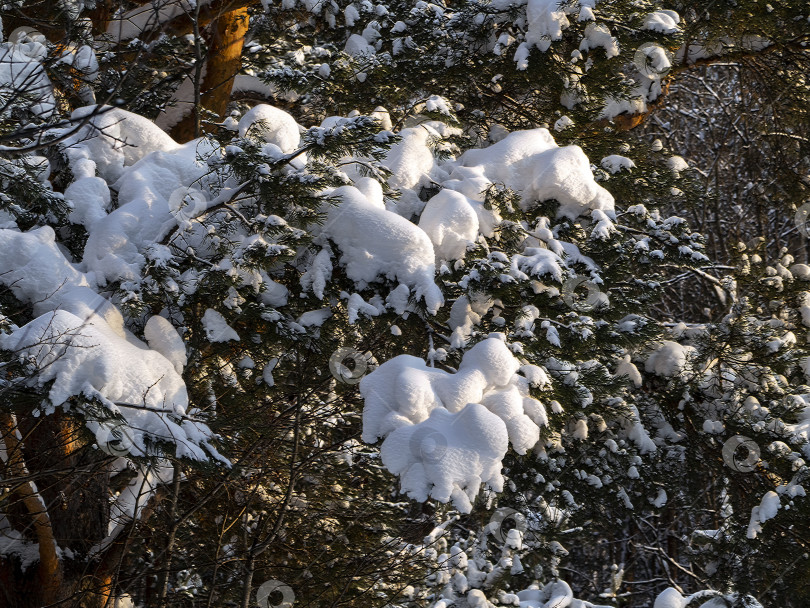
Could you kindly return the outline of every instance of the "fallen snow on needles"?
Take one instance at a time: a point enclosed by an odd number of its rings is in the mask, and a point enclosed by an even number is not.
[[[541,428],[548,423],[544,406],[528,394],[529,380],[517,374],[520,364],[498,335],[482,341],[466,352],[456,374],[432,368],[421,359],[403,354],[384,363],[361,381],[360,388],[365,401],[363,416],[363,440],[370,443],[385,438],[381,449],[383,462],[390,471],[400,476],[403,491],[423,502],[429,496],[443,502],[451,501],[460,511],[469,512],[481,485],[485,484],[496,491],[502,490],[501,462],[510,443],[517,453],[524,454],[538,442]]]

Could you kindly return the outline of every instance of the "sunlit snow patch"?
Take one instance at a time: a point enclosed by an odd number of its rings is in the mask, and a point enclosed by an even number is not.
[[[360,386],[365,402],[363,417],[363,440],[370,443],[385,437],[381,450],[383,462],[391,472],[400,476],[403,491],[418,500],[426,500],[429,496],[443,502],[451,501],[460,511],[469,512],[482,483],[498,491],[502,489],[501,462],[510,443],[517,453],[524,454],[539,441],[540,427],[547,424],[546,411],[541,403],[528,395],[528,379],[517,374],[521,365],[499,337],[491,337],[477,344],[465,354],[455,375],[429,366],[419,358],[401,355],[385,363],[363,379]]]

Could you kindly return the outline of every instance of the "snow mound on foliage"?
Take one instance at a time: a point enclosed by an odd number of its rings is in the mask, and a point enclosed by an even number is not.
[[[427,203],[420,217],[419,227],[427,233],[433,243],[435,251],[439,258],[445,260],[455,260],[464,258],[468,245],[473,244],[478,237],[479,223],[477,214],[467,197],[455,191],[446,189],[430,199]]]
[[[658,595],[654,604],[654,608],[683,608],[686,604],[686,600],[675,588],[668,588]]]
[[[68,136],[60,145],[68,159],[75,180],[66,188],[65,197],[75,207],[69,219],[89,229],[82,263],[100,285],[120,280],[132,280],[139,276],[145,260],[144,253],[182,223],[205,211],[206,176],[210,171],[207,161],[218,150],[204,138],[179,145],[151,121],[136,114],[107,106],[89,106],[75,110],[71,116],[71,126],[49,131],[52,136]],[[118,208],[107,214],[112,189],[118,193]],[[185,200],[194,202],[179,213],[179,203]],[[190,189],[194,194],[187,200]]]
[[[201,320],[208,341],[214,343],[218,342],[239,341],[240,337],[232,327],[230,327],[222,314],[208,307]]]
[[[402,129],[398,134],[400,140],[391,146],[386,155],[385,165],[391,172],[388,182],[389,186],[401,192],[401,196],[391,209],[404,217],[409,218],[420,213],[424,205],[418,196],[420,188],[428,186],[437,175],[437,163],[430,145],[432,141],[439,139],[439,133],[429,125],[424,124],[417,127]]]
[[[673,34],[679,31],[680,16],[677,12],[670,10],[661,10],[649,14],[644,17],[643,29],[650,30],[666,34]]]
[[[761,524],[775,517],[781,506],[779,497],[777,493],[773,491],[769,491],[764,494],[759,505],[753,507],[747,531],[747,538],[754,539],[763,530]]]
[[[660,375],[670,377],[679,375],[687,366],[695,351],[694,347],[683,345],[673,341],[664,341],[657,350],[653,351],[649,356],[646,362],[645,367],[646,371]]]
[[[502,183],[522,193],[524,208],[528,208],[533,202],[555,199],[559,202],[558,216],[573,219],[590,210],[600,210],[612,215],[614,210],[614,200],[611,194],[596,183],[587,157],[579,146],[558,147],[547,128],[513,132],[488,148],[465,151],[457,164],[464,167],[479,167],[483,176],[491,183]]]
[[[97,280],[102,284],[108,281],[131,280],[139,276],[145,260],[145,252],[147,248],[161,242],[179,223],[200,215],[206,208],[204,190],[206,182],[204,178],[209,171],[206,161],[216,150],[205,139],[192,141],[168,151],[157,150],[124,169],[120,177],[113,186],[118,192],[118,208],[98,221],[89,234],[84,253],[83,261],[88,270],[95,272]],[[179,213],[180,203],[184,200],[192,202]]]
[[[73,173],[78,178],[67,187],[64,192],[65,200],[69,201],[73,208],[70,214],[70,222],[83,225],[86,229],[91,230],[95,223],[106,216],[111,200],[111,194],[109,188],[104,180],[94,175],[94,163],[86,163],[83,167],[83,174],[76,175],[77,171]]]
[[[99,397],[109,403],[161,409],[180,414],[184,413],[187,403],[185,385],[168,360],[158,353],[124,339],[96,318],[88,322],[66,311],[59,310],[42,316],[2,338],[3,349],[20,351],[20,356],[33,358],[40,371],[40,383],[55,380],[48,393],[53,404],[60,405],[73,396]],[[145,393],[142,389],[144,384],[151,388]]]
[[[52,406],[66,405],[74,397],[99,400],[107,409],[106,418],[116,416],[125,419],[132,446],[128,450],[136,456],[154,452],[147,445],[159,440],[176,444],[176,455],[203,460],[208,458],[207,452],[218,456],[208,442],[213,438],[209,428],[187,418],[188,399],[185,385],[173,362],[156,350],[152,350],[124,329],[122,316],[114,306],[91,289],[91,282],[66,259],[55,243],[53,229],[45,227],[25,233],[6,229],[0,230],[0,250],[17,252],[13,260],[8,256],[0,256],[0,283],[12,289],[17,299],[34,305],[35,318],[27,324],[0,336],[0,348],[13,352],[37,369],[36,381],[40,386],[52,381],[48,395]],[[88,420],[88,426],[93,433],[99,430],[99,419]]]
[[[468,150],[457,160],[438,165],[430,146],[432,140],[440,135],[431,125],[424,124],[419,127],[404,129],[398,134],[403,138],[388,151],[385,164],[392,172],[388,185],[401,191],[402,196],[390,209],[407,218],[426,212],[428,216],[423,226],[430,231],[433,242],[444,243],[444,237],[438,235],[435,215],[438,207],[445,207],[452,202],[454,207],[452,222],[462,221],[464,235],[471,234],[471,217],[459,199],[443,193],[434,205],[424,203],[417,198],[421,188],[437,184],[463,194],[477,217],[480,234],[490,237],[501,218],[496,210],[484,208],[486,189],[494,184],[503,184],[521,194],[524,208],[530,207],[534,202],[555,199],[561,204],[557,215],[572,218],[600,210],[612,218],[614,210],[614,199],[609,192],[596,183],[588,158],[578,146],[557,146],[550,132],[542,128],[511,133],[496,143],[486,148]],[[451,239],[448,243],[450,259],[460,258],[457,243]]]
[[[357,34],[352,34],[347,40],[344,47],[344,52],[349,55],[356,57],[361,57],[376,54],[376,49],[368,43],[366,39]]]
[[[728,606],[744,606],[752,608],[762,608],[761,604],[750,595],[742,596],[738,593],[724,594],[718,591],[710,590],[704,590],[685,597],[675,588],[669,587],[658,595],[652,608],[684,608],[691,606],[698,608],[724,608]]]
[[[345,186],[336,189],[331,195],[341,200],[339,204],[328,209],[327,220],[321,233],[335,243],[342,253],[340,260],[345,266],[347,276],[362,287],[377,280],[381,276],[398,281],[414,290],[417,298],[423,298],[428,311],[434,314],[443,304],[442,292],[434,282],[435,262],[432,244],[426,233],[401,216],[381,208],[355,187]]]
[[[499,337],[491,337],[477,344],[465,354],[457,372],[453,374],[432,368],[419,358],[401,355],[384,363],[361,381],[360,388],[365,401],[363,416],[363,440],[370,443],[385,437],[382,447],[383,463],[391,472],[400,476],[403,491],[423,502],[429,496],[443,502],[451,501],[460,511],[469,512],[482,483],[498,491],[502,488],[501,462],[510,443],[518,454],[524,454],[538,443],[540,427],[547,424],[545,407],[528,395],[528,381],[517,373],[521,365]]]
[[[247,111],[238,124],[239,137],[245,137],[249,130],[252,135],[258,135],[266,142],[277,146],[285,153],[290,153],[297,149],[300,144],[300,133],[299,126],[291,115],[281,109],[265,104],[260,104]]]
[[[564,11],[559,10],[560,4],[559,0],[528,0],[526,11],[528,26],[525,43],[536,46],[541,51],[547,51],[552,41],[559,40],[562,36],[562,31],[570,25]]]
[[[51,116],[56,106],[51,83],[40,61],[47,55],[46,40],[44,36],[32,33],[32,37],[25,36],[18,42],[0,43],[0,82],[6,90],[16,92],[17,96],[27,96],[30,100],[30,111],[35,115],[44,119]]]
[[[0,250],[7,252],[14,252],[14,256],[8,255],[0,256],[0,281],[9,286],[13,294],[22,301],[41,304],[62,287],[70,288],[90,285],[87,277],[65,258],[55,242],[55,233],[51,227],[46,226],[23,233],[10,229],[0,229]]]
[[[573,592],[567,583],[559,579],[548,582],[542,589],[537,586],[533,586],[517,593],[520,603],[521,608],[559,608],[570,605],[574,601]]]
[[[605,170],[612,174],[618,173],[624,169],[629,170],[636,167],[635,163],[629,158],[619,155],[614,154],[603,158],[600,164]]]
[[[178,374],[182,374],[184,368],[187,362],[187,356],[184,342],[171,322],[165,318],[158,315],[153,315],[147,322],[144,328],[144,336],[150,348],[158,352],[173,364]]]
[[[425,501],[430,496],[441,502],[451,502],[461,511],[468,512],[481,484],[486,483],[496,491],[502,491],[504,480],[500,473],[501,463],[508,445],[507,434],[499,418],[479,404],[473,403],[456,414],[440,409],[434,410],[426,421],[418,425],[402,427],[391,433],[382,445],[381,452],[382,462],[392,474],[400,475],[402,490],[416,500]]]
[[[149,154],[158,150],[165,151],[177,149],[180,145],[150,120],[137,114],[119,108],[92,105],[76,109],[71,115],[70,126],[52,130],[51,135],[71,134],[61,145],[73,169],[84,159],[95,163],[99,176],[108,182],[113,182],[122,175],[124,167],[129,167]]]

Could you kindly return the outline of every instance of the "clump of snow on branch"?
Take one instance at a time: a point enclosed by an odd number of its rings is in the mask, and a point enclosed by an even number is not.
[[[69,407],[70,398],[79,396],[100,401],[108,410],[108,415],[122,418],[130,429],[134,456],[155,453],[147,444],[159,441],[175,443],[177,455],[204,461],[217,452],[209,443],[213,435],[205,425],[188,416],[189,404],[185,385],[176,368],[181,362],[179,352],[172,353],[172,361],[157,350],[152,350],[125,328],[123,318],[117,308],[95,291],[91,275],[86,275],[69,262],[56,244],[54,231],[48,226],[24,233],[11,229],[0,229],[0,249],[17,252],[15,256],[4,256],[0,262],[0,280],[22,301],[33,305],[36,318],[27,324],[0,336],[0,348],[11,351],[38,371],[32,381],[40,385],[51,382],[48,394],[52,406]],[[98,420],[90,420],[87,425],[93,433],[97,430]]]
[[[676,33],[679,29],[680,17],[677,12],[670,10],[661,10],[649,14],[645,16],[643,25],[644,29],[650,30],[666,34],[671,34]]]
[[[466,352],[455,374],[432,368],[419,358],[402,354],[386,362],[363,379],[360,386],[365,402],[363,417],[363,440],[370,443],[385,438],[381,449],[384,466],[400,477],[403,491],[422,502],[430,496],[443,502],[452,501],[460,511],[469,512],[482,483],[498,491],[502,490],[501,461],[510,443],[519,454],[524,454],[538,442],[541,427],[548,423],[544,406],[528,394],[529,381],[518,374],[520,363],[499,337],[490,337]]]
[[[540,129],[515,132],[488,148],[470,150],[461,156],[450,176],[460,180],[473,178],[475,186],[496,182],[503,183],[522,194],[524,207],[528,208],[536,201],[555,199],[560,202],[558,216],[574,218],[590,210],[600,210],[612,216],[614,208],[614,199],[609,192],[596,183],[587,157],[577,145],[558,147],[548,129]],[[461,189],[465,184],[458,184],[455,189]]]
[[[0,90],[14,91],[15,96],[28,97],[32,114],[44,118],[51,117],[56,106],[51,83],[41,62],[47,55],[47,39],[40,33],[32,30],[27,32],[17,31],[9,41],[0,44]]]
[[[321,233],[337,244],[342,254],[341,263],[345,265],[347,275],[362,287],[382,276],[387,276],[414,290],[416,297],[424,300],[429,311],[434,315],[443,302],[443,296],[434,281],[435,269],[433,248],[427,235],[414,224],[381,206],[353,186],[345,186],[335,190],[332,195],[340,200],[339,204],[329,209],[326,223]]]

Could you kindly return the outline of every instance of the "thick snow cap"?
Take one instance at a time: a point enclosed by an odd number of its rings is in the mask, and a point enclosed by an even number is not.
[[[540,427],[547,424],[545,408],[528,394],[528,380],[517,374],[520,364],[500,337],[491,337],[477,344],[464,355],[458,371],[454,374],[428,367],[423,360],[403,354],[383,364],[361,381],[360,388],[365,401],[363,416],[363,440],[370,443],[385,437],[381,450],[383,462],[391,472],[400,476],[403,491],[419,501],[429,496],[443,502],[451,501],[460,511],[469,512],[482,483],[500,492],[504,481],[500,473],[503,458],[510,443],[517,453],[524,454],[539,441]]]
[[[489,182],[502,183],[522,193],[523,207],[528,208],[536,201],[555,199],[561,204],[557,216],[573,218],[593,210],[599,210],[613,216],[614,200],[609,192],[596,183],[587,157],[579,146],[558,147],[547,129],[540,128],[532,130],[512,132],[502,140],[487,148],[467,151],[458,161],[461,166],[478,168]]]

